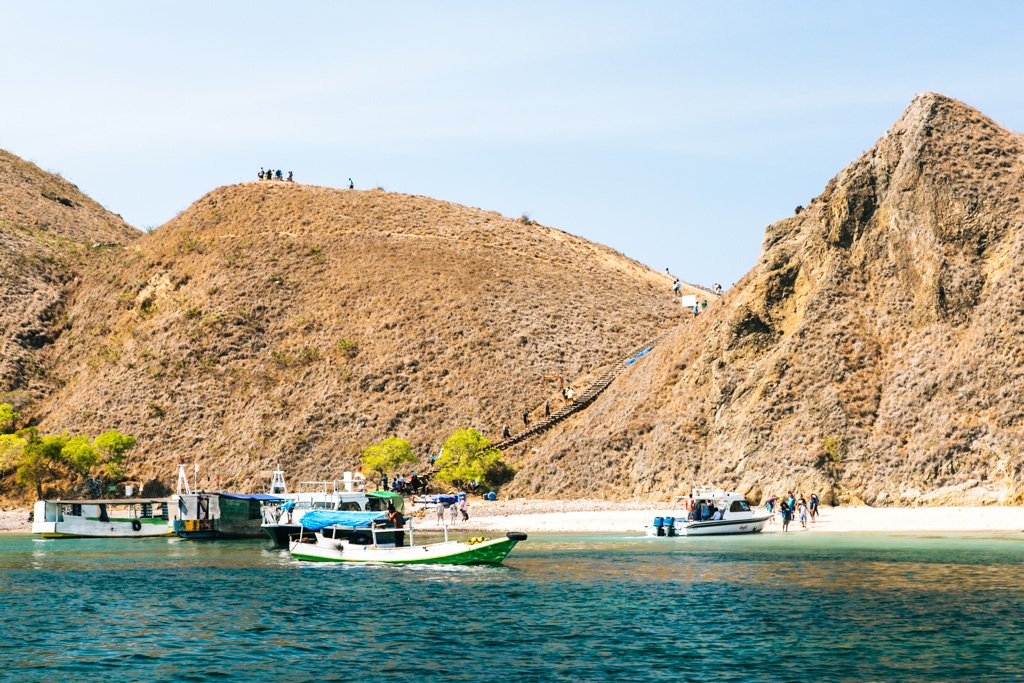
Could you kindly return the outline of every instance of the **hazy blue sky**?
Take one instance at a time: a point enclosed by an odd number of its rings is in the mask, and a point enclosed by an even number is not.
[[[4,57],[0,62],[0,146],[61,174],[137,227],[160,225],[213,187],[253,178],[261,164],[294,171],[298,181],[339,186],[351,175],[359,186],[422,194],[518,216],[525,211],[541,222],[609,245],[662,271],[667,266],[691,282],[732,284],[755,263],[764,227],[820,192],[829,178],[881,136],[918,91],[939,91],[975,106],[1010,128],[1024,131],[1024,4],[1008,2],[478,2],[95,2],[20,2],[0,2]]]

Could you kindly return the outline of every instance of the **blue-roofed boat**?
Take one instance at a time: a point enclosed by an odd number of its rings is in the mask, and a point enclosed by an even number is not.
[[[525,533],[511,532],[502,537],[493,539],[474,538],[467,541],[449,541],[445,530],[445,542],[416,545],[410,517],[404,518],[402,528],[397,528],[390,523],[383,512],[350,512],[314,510],[301,517],[302,532],[291,540],[288,547],[292,557],[303,561],[402,564],[494,565],[500,564],[517,543],[528,538]],[[407,531],[409,544],[404,544]]]

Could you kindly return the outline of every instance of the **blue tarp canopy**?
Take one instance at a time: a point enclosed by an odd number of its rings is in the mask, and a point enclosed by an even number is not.
[[[254,500],[268,502],[283,502],[284,499],[268,494],[246,494],[224,493],[220,493],[219,496],[223,498],[242,500]]]
[[[325,510],[312,510],[304,515],[299,522],[306,530],[317,531],[332,525],[351,527],[369,527],[374,521],[382,521],[386,520],[386,514],[382,512],[329,511]]]

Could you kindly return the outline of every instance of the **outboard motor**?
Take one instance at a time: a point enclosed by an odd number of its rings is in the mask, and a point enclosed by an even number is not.
[[[673,537],[676,535],[675,524],[675,517],[666,517],[664,520],[666,536]]]
[[[656,530],[656,536],[665,536],[665,530],[663,525],[664,521],[662,517],[659,516],[654,518],[653,526]]]

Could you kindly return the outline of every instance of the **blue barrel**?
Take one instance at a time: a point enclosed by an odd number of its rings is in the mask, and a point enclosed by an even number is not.
[[[659,516],[654,518],[653,525],[654,527],[659,528],[663,526],[664,521],[662,517]]]
[[[489,492],[484,496],[486,500],[491,501],[495,501],[496,499],[496,493],[492,491],[490,492]]]

